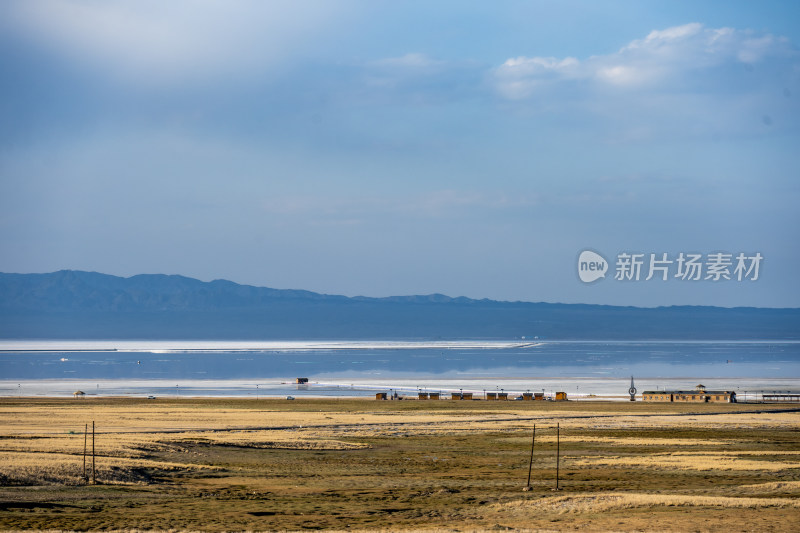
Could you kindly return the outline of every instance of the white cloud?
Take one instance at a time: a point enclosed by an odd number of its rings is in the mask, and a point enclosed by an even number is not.
[[[664,30],[652,30],[645,39],[633,41],[623,49],[633,50],[634,49],[647,48],[651,49],[670,45],[668,44],[684,41],[701,33],[703,26],[699,23],[690,23],[685,25],[668,28]]]
[[[534,96],[540,89],[569,82],[585,82],[596,89],[611,88],[623,89],[664,88],[703,80],[703,72],[715,68],[745,63],[750,65],[776,57],[784,57],[796,62],[798,57],[786,40],[769,35],[756,36],[752,32],[727,28],[706,28],[698,22],[650,32],[645,38],[633,41],[613,54],[594,56],[581,60],[569,57],[562,59],[547,57],[518,57],[510,59],[493,71],[494,88],[502,96],[509,99],[524,99]]]
[[[496,70],[497,88],[502,95],[510,99],[521,99],[530,96],[536,87],[549,80],[560,79],[569,79],[581,76],[579,60],[570,57],[560,60],[550,57],[519,57],[509,59]]]
[[[111,2],[84,0],[12,0],[4,6],[9,25],[29,38],[77,61],[93,65],[128,82],[147,84],[185,80],[196,81],[223,75],[244,75],[253,70],[264,70],[281,62],[297,48],[305,45],[309,35],[329,24],[341,13],[340,4],[318,1],[300,3],[282,0],[263,2],[252,0],[233,2],[206,0],[195,1],[181,0],[136,0]]]

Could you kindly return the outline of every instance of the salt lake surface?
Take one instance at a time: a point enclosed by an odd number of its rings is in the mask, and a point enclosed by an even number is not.
[[[633,375],[638,390],[691,389],[700,382],[710,388],[737,390],[741,399],[765,391],[800,391],[800,342],[632,341],[461,341],[330,341],[217,342],[203,341],[0,341],[0,396],[68,396],[78,389],[89,395],[173,396],[369,396],[377,391],[416,395],[417,389],[432,392],[470,392],[503,391],[513,393],[566,391],[573,399],[595,396],[624,398]],[[296,377],[309,378],[309,385],[295,385]]]

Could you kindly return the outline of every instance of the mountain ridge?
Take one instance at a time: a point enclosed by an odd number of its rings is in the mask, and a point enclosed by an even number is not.
[[[572,339],[774,339],[800,339],[800,308],[773,308],[693,306],[643,307],[488,300],[438,294],[378,297],[331,295],[296,289],[277,289],[244,285],[222,279],[206,282],[180,275],[138,274],[127,278],[94,272],[65,270],[42,274],[0,273],[0,338],[196,338],[200,339],[343,338],[504,338],[526,336]]]

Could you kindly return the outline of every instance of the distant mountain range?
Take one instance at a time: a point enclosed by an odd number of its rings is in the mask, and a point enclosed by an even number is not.
[[[243,285],[224,280],[205,282],[177,275],[139,275],[126,278],[91,272],[65,270],[47,274],[0,274],[0,339],[213,339],[217,340],[318,339],[440,339],[465,338],[504,339],[512,338],[569,339],[759,340],[800,339],[800,309],[730,308],[683,306],[650,308],[573,304],[510,302],[453,298],[440,294],[375,298],[328,295],[300,290],[283,290]]]

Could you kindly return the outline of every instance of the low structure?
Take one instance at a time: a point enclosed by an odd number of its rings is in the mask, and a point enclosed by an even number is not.
[[[558,401],[566,401],[567,399],[567,393],[565,392],[556,392],[555,396],[555,400]]]
[[[522,394],[522,399],[525,401],[532,401],[533,399],[533,394],[529,392],[527,392]]]
[[[382,393],[376,393],[375,397],[377,401],[378,400],[387,400],[388,396],[388,394],[384,392]]]
[[[762,394],[762,402],[800,402],[800,394],[796,393],[779,393],[775,392],[771,394],[766,393]]]
[[[418,395],[418,399],[421,400],[428,400],[429,398],[429,394],[426,392],[419,392]]]
[[[308,378],[300,377],[298,378],[296,378],[296,384],[307,384],[309,380]]]

